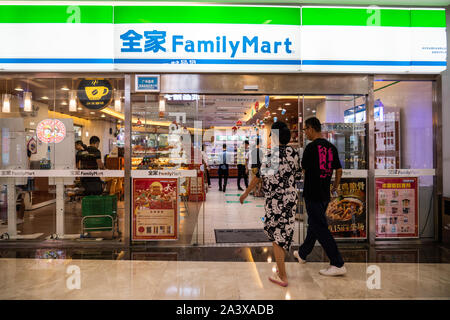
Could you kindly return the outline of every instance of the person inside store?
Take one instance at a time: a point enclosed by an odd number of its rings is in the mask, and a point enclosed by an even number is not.
[[[253,146],[251,151],[249,154],[249,162],[248,166],[251,173],[251,180],[255,177],[261,166],[261,160],[263,155],[260,146],[260,140],[259,135],[256,140],[256,146],[257,147]],[[253,192],[253,196],[257,197],[261,197],[263,196],[262,191],[262,183],[258,183]]]
[[[92,136],[90,139],[90,145],[86,149],[86,153],[82,153],[81,164],[81,170],[103,170],[104,166],[101,159],[101,153],[99,149],[100,139],[96,136]],[[102,180],[98,177],[84,177],[80,180],[85,191],[84,192],[85,195],[101,195],[103,192],[103,184]]]
[[[81,164],[80,163],[82,156],[83,153],[86,153],[87,146],[80,140],[78,140],[75,142],[76,156],[76,168],[79,169],[80,169]]]
[[[238,162],[237,166],[238,172],[237,184],[238,188],[239,191],[243,191],[243,190],[240,185],[240,182],[243,177],[246,188],[248,188],[248,161],[249,157],[248,152],[249,146],[249,142],[247,139],[244,144],[244,151],[242,155],[238,158]]]
[[[326,276],[333,276],[344,275],[346,272],[343,259],[339,251],[336,243],[328,227],[326,212],[330,199],[331,178],[335,169],[336,173],[335,178],[331,191],[334,193],[337,192],[342,174],[342,167],[339,160],[338,152],[335,146],[321,136],[321,124],[318,118],[313,117],[306,120],[304,129],[307,139],[311,141],[305,148],[303,155],[301,164],[304,176],[304,187],[303,196],[305,200],[305,205],[308,216],[308,226],[306,238],[298,251],[294,251],[294,255],[299,263],[305,263],[307,257],[313,250],[316,240],[318,240],[330,260],[330,267],[320,270],[319,273]]]
[[[202,163],[204,167],[204,172],[205,172],[208,184],[208,187],[211,188],[211,184],[209,172],[208,158],[207,155],[205,148],[205,146],[203,143],[202,148]]]
[[[273,245],[273,249],[277,266],[277,270],[275,274],[269,277],[270,281],[283,287],[288,286],[288,280],[285,267],[285,251],[289,252],[293,239],[295,219],[295,214],[297,209],[298,195],[296,186],[296,182],[300,180],[301,176],[300,159],[298,152],[293,148],[286,145],[289,143],[291,136],[290,130],[285,123],[278,121],[271,126],[272,148],[264,157],[261,166],[245,191],[239,198],[242,205],[252,189],[256,187],[258,183],[262,181],[265,198],[265,207],[264,230]]]
[[[227,154],[227,145],[223,143],[223,150],[221,154],[220,161],[219,170],[218,168],[219,184],[219,191],[221,191],[226,192],[227,182],[229,174],[229,167],[227,159],[228,155]],[[224,181],[223,186],[222,183],[222,178]]]

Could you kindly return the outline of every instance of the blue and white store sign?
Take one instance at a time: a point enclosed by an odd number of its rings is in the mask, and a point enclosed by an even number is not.
[[[136,84],[135,92],[159,92],[160,90],[160,75],[136,75],[135,78],[135,86]]]
[[[294,6],[209,5],[141,2],[87,1],[19,1],[0,1],[0,72],[31,71],[147,72],[151,73],[174,72],[294,72],[409,73],[440,73],[446,69],[447,47],[445,9],[433,8],[332,7]],[[142,90],[156,90],[152,79],[141,79]]]
[[[212,67],[216,71],[253,71],[257,70],[276,71],[298,71],[300,67],[300,34],[297,26],[280,26],[260,25],[258,29],[251,25],[213,25],[193,24],[186,25],[172,24],[140,24],[131,29],[129,25],[116,25],[115,30],[121,40],[116,42],[115,53],[115,62],[121,70],[128,70],[132,71],[150,67],[163,68],[167,71],[211,71]]]

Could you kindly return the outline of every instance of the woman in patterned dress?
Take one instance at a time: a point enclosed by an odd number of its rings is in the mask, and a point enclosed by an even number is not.
[[[286,145],[289,143],[291,135],[289,129],[285,123],[281,122],[276,122],[271,126],[272,146],[271,151],[264,157],[260,171],[252,181],[240,198],[241,205],[253,188],[262,180],[265,197],[265,210],[264,229],[269,239],[273,244],[274,253],[277,265],[277,271],[276,275],[269,277],[269,280],[285,288],[288,284],[284,261],[285,257],[285,250],[288,251],[292,243],[294,230],[295,216],[298,198],[296,186],[296,182],[300,179],[301,175],[300,160],[298,152],[293,148]]]

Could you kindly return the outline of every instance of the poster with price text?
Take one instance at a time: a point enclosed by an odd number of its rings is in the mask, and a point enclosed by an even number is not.
[[[133,178],[133,200],[132,239],[137,241],[144,240],[174,240],[178,239],[178,179],[170,178]]]
[[[394,177],[388,177],[386,178],[376,178],[376,238],[418,238],[418,177]]]
[[[367,239],[367,214],[366,207],[367,197],[366,188],[367,182],[366,178],[342,178],[337,192],[337,196],[332,197],[326,212],[328,222],[328,226],[331,232],[336,239],[346,239],[350,238],[355,239]]]

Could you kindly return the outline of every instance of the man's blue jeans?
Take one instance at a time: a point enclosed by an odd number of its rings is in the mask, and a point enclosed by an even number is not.
[[[316,240],[318,240],[330,260],[330,264],[337,267],[342,267],[344,263],[335,241],[330,231],[329,232],[326,216],[326,211],[329,202],[319,202],[307,200],[305,198],[305,203],[308,216],[308,224],[307,235],[304,242],[299,249],[299,255],[304,261],[313,250]]]

